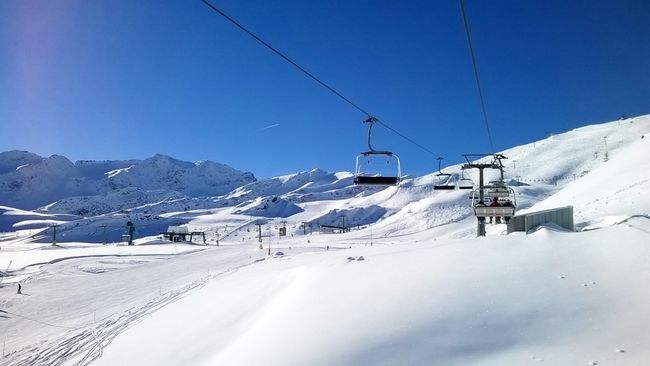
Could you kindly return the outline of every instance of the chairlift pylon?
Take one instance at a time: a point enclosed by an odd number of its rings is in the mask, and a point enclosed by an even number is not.
[[[367,141],[369,150],[361,153],[356,158],[356,165],[353,183],[357,185],[370,185],[381,186],[398,185],[402,179],[400,161],[397,155],[389,151],[382,151],[374,149],[371,144],[371,136],[373,124],[379,122],[375,117],[370,117],[363,122],[368,124],[368,139]],[[375,156],[386,157],[388,165],[393,160],[396,166],[396,175],[383,176],[378,173],[372,173],[363,171],[361,161]]]
[[[463,168],[479,168],[479,187],[472,192],[471,201],[475,216],[479,219],[479,226],[485,222],[485,218],[490,217],[503,217],[507,223],[512,216],[514,216],[516,209],[516,196],[514,190],[505,183],[503,179],[503,165],[501,160],[507,158],[501,154],[484,154],[480,155],[464,155],[467,161]],[[496,169],[500,171],[500,179],[492,181],[485,185],[483,183],[483,169]],[[493,159],[490,163],[472,163],[469,158],[477,156],[483,157],[492,155]],[[483,234],[479,228],[479,236],[486,235],[483,228]],[[493,201],[497,205],[490,206]]]

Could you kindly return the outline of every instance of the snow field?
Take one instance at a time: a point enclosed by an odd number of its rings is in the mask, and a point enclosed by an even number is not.
[[[117,364],[160,365],[256,365],[408,365],[419,364],[464,365],[545,364],[560,365],[636,365],[650,360],[650,339],[644,336],[649,326],[650,246],[648,139],[650,135],[650,115],[637,118],[581,128],[507,150],[506,179],[514,183],[520,211],[573,205],[578,233],[565,233],[550,226],[529,234],[504,235],[506,225],[488,225],[486,238],[475,238],[476,226],[466,191],[437,192],[430,187],[436,174],[405,180],[400,186],[367,191],[351,185],[351,174],[314,170],[246,184],[223,196],[183,198],[150,203],[120,212],[69,222],[60,228],[65,249],[47,249],[48,232],[31,240],[33,230],[0,234],[0,272],[12,263],[0,287],[0,336],[7,351],[0,365],[113,365]],[[126,219],[135,221],[141,235],[154,235],[172,224],[206,232],[210,244],[220,235],[222,247],[153,245],[126,247],[91,244],[102,240],[102,224],[112,228],[108,235],[120,235]],[[47,215],[0,206],[0,225],[16,229],[29,220],[75,220],[72,215]],[[302,235],[301,222],[338,224],[344,215],[347,224],[360,225],[349,233]],[[180,163],[160,156],[149,162],[147,176],[157,176],[154,167],[175,170]],[[263,223],[263,250],[258,249],[255,223]],[[279,240],[276,231],[285,220],[290,235]],[[147,180],[129,171],[114,172],[116,177]],[[73,198],[64,202],[72,209],[83,208],[83,200]],[[274,252],[281,250],[286,256],[266,256],[269,238]],[[16,280],[23,282],[26,295],[15,295]],[[102,163],[92,164],[93,179],[100,177]],[[40,158],[18,153],[27,165]],[[459,165],[444,170],[458,174]],[[117,208],[119,194],[109,203]],[[156,242],[152,236],[137,243]],[[143,198],[136,192],[131,201]],[[465,172],[476,181],[475,172]],[[40,223],[28,222],[27,229]]]
[[[81,243],[63,243],[58,246],[46,245],[32,245],[31,249],[12,252],[0,252],[0,267],[4,270],[14,271],[23,269],[29,266],[35,266],[54,263],[65,259],[89,257],[124,257],[162,255],[173,255],[202,250],[200,246],[182,244],[150,245],[144,246],[136,245],[132,246],[124,245],[101,245]],[[12,282],[11,278],[3,280],[4,283]]]
[[[145,255],[146,251],[139,251],[144,255],[127,257],[99,257],[73,258],[41,266],[38,273],[32,273],[28,279],[23,281],[23,295],[16,294],[16,284],[0,287],[1,309],[7,312],[7,317],[1,319],[6,354],[12,355],[0,363],[19,364],[18,359],[25,364],[51,364],[51,360],[31,363],[26,360],[46,354],[54,342],[58,344],[88,329],[94,320],[113,321],[117,318],[125,316],[130,319],[132,314],[142,314],[140,308],[149,303],[159,303],[159,297],[165,297],[168,292],[176,293],[195,281],[200,280],[209,274],[216,274],[251,263],[262,255],[259,251],[233,249],[226,247],[209,249],[204,253],[190,253],[179,256],[157,254]],[[71,328],[77,331],[64,337],[62,333]],[[155,246],[142,246],[144,250],[156,251]],[[88,249],[86,255],[92,256],[92,249]],[[109,269],[105,271],[91,270],[98,268]],[[65,357],[56,362],[65,362]]]
[[[394,246],[355,247],[349,250],[297,256],[266,261],[212,281],[193,296],[185,298],[160,310],[116,339],[97,364],[109,365],[136,359],[143,365],[190,364],[268,365],[441,364],[449,365],[478,364],[486,365],[525,364],[542,360],[550,364],[565,365],[586,364],[594,359],[605,365],[613,362],[638,363],[650,357],[647,338],[639,337],[650,324],[645,308],[650,298],[643,286],[650,278],[650,248],[646,246],[647,232],[620,225],[595,232],[567,233],[543,229],[529,236],[490,237],[479,240],[440,241]],[[641,228],[650,226],[645,218],[632,220]],[[366,260],[347,262],[346,257],[363,255]],[[617,251],[611,251],[612,243],[617,243]]]

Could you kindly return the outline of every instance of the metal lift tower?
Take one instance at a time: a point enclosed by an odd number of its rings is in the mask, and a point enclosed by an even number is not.
[[[479,169],[479,202],[485,203],[484,198],[484,175],[483,173],[484,169],[499,169],[501,174],[501,180],[503,180],[503,166],[501,160],[503,159],[507,159],[503,154],[465,154],[462,156],[466,159],[467,163],[462,166],[463,169],[470,169],[474,168]],[[478,221],[477,228],[477,236],[486,236],[485,223],[485,217],[477,217]],[[486,157],[491,155],[493,158],[491,162],[487,163],[483,163],[477,162],[482,158]],[[476,202],[472,203],[475,207]]]

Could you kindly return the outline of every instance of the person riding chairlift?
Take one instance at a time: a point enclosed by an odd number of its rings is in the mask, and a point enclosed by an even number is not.
[[[502,206],[505,207],[514,207],[513,203],[509,200],[509,199],[505,201]],[[503,218],[506,224],[508,223],[511,217],[507,216]]]
[[[501,205],[498,201],[498,198],[496,197],[495,196],[490,204],[490,207],[501,207]],[[497,216],[496,219],[496,223],[501,223],[501,217]],[[490,223],[492,223],[494,218],[492,215],[490,218]]]

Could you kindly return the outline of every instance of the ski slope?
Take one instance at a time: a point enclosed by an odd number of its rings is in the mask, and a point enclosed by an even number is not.
[[[316,255],[299,255],[272,259],[212,282],[191,296],[165,307],[119,337],[108,347],[97,365],[112,365],[137,361],[142,365],[215,364],[317,365],[398,364],[493,365],[538,363],[573,365],[596,361],[600,364],[641,364],[648,359],[648,338],[643,336],[650,325],[650,317],[646,310],[650,296],[645,285],[650,279],[647,219],[633,219],[624,226],[583,233],[566,233],[545,229],[529,236],[491,237],[482,240],[470,239],[448,242],[362,247]],[[611,243],[621,243],[613,256]],[[346,258],[364,256],[364,261],[351,261]]]
[[[517,203],[523,212],[573,204],[577,232],[567,232],[550,226],[528,233],[505,234],[505,225],[489,225],[487,238],[475,238],[476,223],[468,203],[467,191],[433,191],[434,174],[407,179],[399,187],[365,190],[351,186],[351,175],[314,170],[247,184],[221,196],[183,198],[153,203],[118,212],[80,218],[3,208],[3,219],[11,229],[21,228],[20,214],[28,219],[59,219],[62,243],[56,248],[48,244],[50,232],[9,232],[0,237],[0,335],[5,349],[0,365],[180,365],[280,365],[477,365],[530,364],[575,365],[643,365],[650,357],[649,327],[650,235],[649,167],[650,115],[632,119],[588,126],[507,150],[506,177],[517,194]],[[162,243],[155,234],[176,223],[207,232],[209,245]],[[127,219],[142,227],[136,246],[102,245],[101,225],[109,227],[107,237],[119,236]],[[353,229],[345,234],[319,234],[316,224],[339,224],[343,218]],[[287,226],[288,237],[276,237],[278,227]],[[258,226],[262,229],[262,250],[256,238]],[[444,172],[459,173],[459,166],[450,166]],[[16,294],[17,282],[23,285],[23,294]]]

